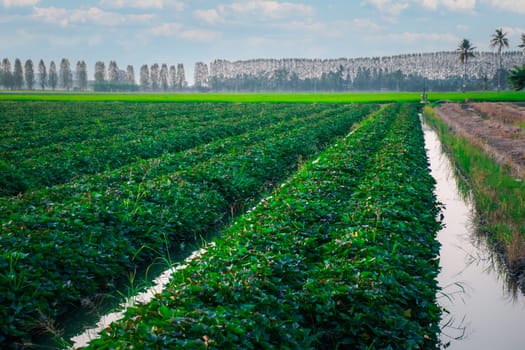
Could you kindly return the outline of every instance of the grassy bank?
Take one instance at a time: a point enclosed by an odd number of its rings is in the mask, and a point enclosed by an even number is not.
[[[395,102],[415,102],[420,101],[422,95],[418,92],[358,92],[328,93],[324,92],[316,93],[126,93],[75,93],[53,92],[9,92],[3,91],[0,95],[0,100],[21,100],[36,101],[40,100],[53,101],[107,101],[160,102],[216,102],[249,103],[267,102],[278,103],[372,103]],[[456,101],[463,101],[467,99],[479,101],[525,101],[525,92],[506,91],[502,92],[488,91],[480,92],[428,92],[429,101],[449,100]]]
[[[525,184],[522,179],[517,179],[511,176],[508,170],[498,164],[488,155],[473,145],[468,139],[457,135],[441,120],[437,117],[431,107],[427,106],[424,110],[425,119],[438,133],[441,140],[456,166],[464,187],[471,192],[477,210],[480,216],[480,224],[487,233],[490,241],[494,246],[504,252],[508,266],[513,273],[517,273],[525,267],[525,214]]]

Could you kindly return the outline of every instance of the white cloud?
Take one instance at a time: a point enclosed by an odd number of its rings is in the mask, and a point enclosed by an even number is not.
[[[258,48],[271,46],[276,44],[280,42],[279,41],[275,39],[270,38],[261,36],[251,36],[246,39],[245,42],[249,46]]]
[[[235,1],[228,4],[220,4],[216,7],[211,9],[193,11],[193,17],[210,24],[225,23],[237,23],[235,24],[246,23],[269,22],[281,27],[288,25],[292,27],[302,26],[307,27],[312,27],[311,20],[315,13],[314,7],[300,3],[295,3],[283,1],[265,0],[248,0],[246,1]],[[288,22],[283,24],[283,20]]]
[[[218,39],[223,35],[220,33],[215,31],[211,31],[198,29],[188,29],[190,30],[185,30],[180,33],[179,37],[186,40],[193,41],[210,42]]]
[[[228,9],[237,14],[250,15],[254,15],[266,18],[275,19],[280,19],[288,17],[310,17],[315,13],[314,8],[308,5],[297,3],[283,2],[267,0],[248,0],[250,1],[234,2],[229,5],[219,7],[224,11],[224,10]]]
[[[423,6],[433,10],[437,9],[439,6],[443,6],[450,10],[459,11],[474,10],[476,6],[476,0],[423,0]]]
[[[19,7],[34,6],[38,4],[40,0],[3,0],[2,2],[3,6],[7,8],[12,7]]]
[[[365,30],[375,32],[382,30],[382,27],[376,23],[368,19],[361,19],[357,18],[352,20],[352,26],[360,30]]]
[[[370,20],[366,19],[354,19],[352,20],[345,20],[343,21],[339,20],[326,22],[312,21],[290,21],[277,26],[280,28],[284,28],[288,30],[293,30],[307,33],[308,38],[314,36],[324,38],[343,38],[348,37],[349,33],[370,33],[374,32],[376,33],[382,30],[382,27]]]
[[[222,17],[221,17],[216,9],[210,9],[206,10],[197,10],[192,13],[194,17],[203,21],[210,24],[214,24],[219,22],[222,21]]]
[[[182,11],[186,6],[184,2],[179,0],[100,0],[101,5],[112,8],[126,8],[149,9],[155,9],[174,8],[178,11]]]
[[[190,41],[200,41],[207,42],[215,40],[221,37],[221,33],[218,32],[199,29],[185,29],[183,25],[175,22],[169,23],[164,23],[157,26],[151,28],[150,33],[155,36],[164,37],[173,37]]]
[[[289,21],[279,26],[279,27],[284,28],[291,30],[303,31],[310,32],[315,32],[319,33],[325,31],[326,29],[325,25],[323,23],[319,22],[315,22],[293,21]]]
[[[43,8],[36,7],[32,10],[34,11],[33,16],[34,18],[39,19],[47,23],[57,24],[66,27],[69,22],[67,18],[68,16],[68,10],[64,8],[51,7]]]
[[[379,10],[389,15],[397,17],[405,10],[410,6],[406,1],[398,2],[390,0],[368,0],[368,2]]]
[[[154,16],[146,14],[144,15],[125,15],[118,13],[105,11],[95,7],[84,9],[75,9],[71,10],[63,8],[51,7],[44,8],[34,7],[33,10],[33,17],[47,23],[59,25],[63,27],[67,27],[71,24],[80,23],[93,23],[105,26],[115,26],[127,23],[147,23],[153,20]]]
[[[508,33],[508,35],[513,36],[521,36],[522,33],[525,33],[525,29],[523,28],[518,28],[510,27],[502,26],[503,32]]]
[[[386,38],[393,40],[400,41],[404,43],[424,42],[431,41],[438,41],[456,43],[461,39],[453,34],[443,33],[431,33],[409,32],[405,32],[403,33],[396,33],[388,34]]]
[[[93,7],[88,9],[76,10],[71,11],[68,15],[68,21],[75,23],[93,23],[110,26],[114,26],[125,22],[125,18],[121,15],[116,13],[106,12],[98,8]]]
[[[400,1],[392,0],[367,0],[367,2],[375,7],[382,12],[394,17],[398,17],[400,14],[411,6],[418,5],[433,10],[443,7],[452,11],[467,11],[474,10],[476,6],[476,0],[421,0],[423,1],[415,0],[404,0]],[[499,3],[499,0],[489,0],[495,3]],[[504,2],[512,2],[513,0],[505,0]],[[514,0],[515,1],[521,1],[519,0]]]
[[[439,1],[440,0],[423,0],[422,3],[424,7],[435,10],[437,8]]]
[[[181,24],[173,22],[174,23],[164,23],[155,27],[151,28],[151,33],[156,36],[174,36],[178,35],[183,26]]]
[[[457,24],[456,26],[456,30],[460,32],[468,32],[470,29],[470,27],[466,25],[461,24]]]
[[[498,9],[507,11],[515,13],[516,12],[521,13],[525,13],[525,0],[489,0],[488,3],[492,6]]]

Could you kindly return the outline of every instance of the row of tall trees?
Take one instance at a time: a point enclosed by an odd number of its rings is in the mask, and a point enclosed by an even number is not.
[[[15,59],[14,68],[12,70],[10,60],[5,57],[0,64],[0,86],[6,89],[16,90],[20,90],[24,88],[32,90],[37,86],[43,90],[47,88],[54,90],[58,87],[68,90],[73,89],[73,72],[69,60],[65,58],[61,60],[58,70],[54,61],[50,61],[49,70],[41,59],[36,67],[31,59],[26,60],[23,66],[20,59]],[[86,65],[84,61],[78,61],[76,68],[76,79],[77,87],[82,90],[86,89],[88,80],[87,75]]]
[[[200,63],[196,64],[195,73],[195,88],[200,90],[227,91],[336,91],[361,90],[396,90],[415,91],[420,90],[447,91],[473,89],[487,90],[508,88],[507,81],[516,88],[515,79],[509,76],[516,74],[517,68],[511,69],[514,65],[519,65],[525,57],[525,33],[521,37],[522,42],[517,46],[524,50],[523,55],[519,52],[503,53],[504,49],[509,47],[509,41],[503,29],[497,29],[491,39],[490,44],[496,51],[492,53],[477,52],[469,39],[463,39],[455,52],[450,52],[390,57],[382,57],[358,60],[341,59],[337,60],[303,60],[299,59],[281,60],[252,60],[231,62],[219,59],[211,63],[209,73],[207,65]],[[458,64],[457,53],[462,64]],[[467,66],[472,60],[475,65]]]
[[[139,76],[141,89],[145,91],[151,90],[152,91],[160,91],[181,90],[187,88],[187,84],[185,76],[184,65],[179,63],[176,67],[173,65],[168,68],[167,64],[160,65],[156,63],[150,67],[146,64],[141,66]]]
[[[420,74],[407,74],[400,70],[390,72],[374,68],[359,68],[356,75],[353,79],[343,71],[343,66],[336,71],[324,73],[318,78],[310,78],[300,79],[296,73],[283,69],[276,70],[272,75],[256,75],[242,74],[229,78],[210,76],[207,88],[201,87],[201,90],[209,90],[217,92],[226,91],[247,91],[251,92],[270,91],[310,91],[314,92],[319,91],[413,91],[429,90],[434,91],[453,91],[462,89],[462,76],[455,76],[439,79],[430,79]],[[467,82],[466,89],[486,90],[496,85],[497,77],[480,76],[479,78],[471,79]]]
[[[87,66],[84,60],[78,61],[74,73],[68,59],[62,58],[58,70],[55,61],[51,61],[48,68],[42,59],[40,60],[37,69],[30,58],[22,66],[22,61],[17,58],[13,68],[8,58],[4,58],[0,65],[0,86],[5,89],[16,90],[26,89],[32,90],[37,86],[43,90],[47,88],[54,90],[59,87],[65,90],[75,89],[80,91],[87,90],[89,85]],[[125,71],[120,69],[115,61],[110,61],[107,70],[104,62],[99,61],[95,63],[92,87],[95,91],[136,91],[140,89],[144,91],[175,91],[187,88],[184,68],[183,64],[173,65],[168,68],[167,64],[153,64],[150,69],[147,64],[142,66],[140,72],[140,86],[136,84],[134,66],[128,65]]]
[[[115,61],[110,61],[107,70],[104,62],[100,61],[95,63],[94,84],[94,90],[101,91],[121,91],[125,90],[132,91],[136,91],[140,89],[144,91],[179,91],[188,87],[185,76],[184,66],[180,63],[176,66],[172,65],[168,68],[167,64],[159,65],[157,62],[150,67],[146,64],[141,66],[139,74],[139,84],[136,84],[134,68],[132,65],[128,65],[125,71],[120,69]]]
[[[497,78],[497,88],[499,92],[502,89],[504,81],[502,77],[510,75],[503,67],[503,50],[509,47],[509,40],[505,31],[501,28],[497,28],[490,38],[490,46],[495,49],[497,49],[498,61],[498,69],[496,74]],[[475,57],[475,53],[476,48],[469,39],[463,39],[456,50],[458,54],[459,59],[464,66],[463,82],[462,89],[465,90],[467,85],[467,65],[469,60]],[[523,50],[525,56],[525,33],[522,33],[521,38],[521,43],[516,46]],[[512,72],[520,72],[520,67],[516,67],[511,71],[511,76],[514,75]],[[508,78],[512,85],[516,88],[514,82],[515,78]],[[525,66],[521,70],[525,70]]]

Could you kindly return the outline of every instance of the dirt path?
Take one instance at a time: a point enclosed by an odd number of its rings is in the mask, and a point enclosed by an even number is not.
[[[447,103],[435,109],[438,116],[450,126],[457,133],[465,137],[471,142],[489,154],[500,164],[510,168],[514,176],[525,178],[525,130],[519,123],[525,122],[525,112],[524,107],[510,103],[496,103],[492,104],[484,103],[461,104],[455,103]]]

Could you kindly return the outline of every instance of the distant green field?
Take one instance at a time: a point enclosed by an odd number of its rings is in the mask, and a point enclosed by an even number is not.
[[[271,102],[280,103],[359,103],[382,102],[414,102],[422,99],[419,92],[374,92],[320,93],[131,93],[127,94],[117,93],[74,93],[52,92],[1,92],[0,100],[25,100],[72,101],[122,101],[145,102],[220,102],[243,103]],[[525,101],[525,92],[507,91],[503,92],[482,92],[428,92],[429,101],[449,100],[456,101],[463,101],[467,99],[489,101]]]

